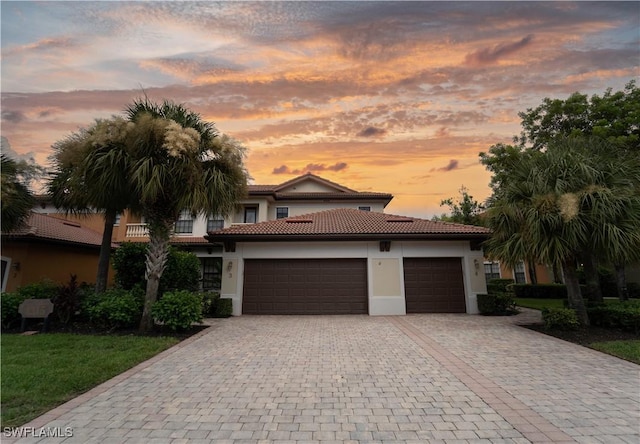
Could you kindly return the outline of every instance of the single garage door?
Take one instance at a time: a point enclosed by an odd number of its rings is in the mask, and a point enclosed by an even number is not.
[[[466,309],[464,288],[462,267],[460,258],[404,258],[404,267],[406,309],[407,313],[465,313]]]
[[[245,259],[244,284],[242,314],[368,314],[367,293],[367,266],[366,259],[306,259],[284,260],[279,259],[267,260]]]

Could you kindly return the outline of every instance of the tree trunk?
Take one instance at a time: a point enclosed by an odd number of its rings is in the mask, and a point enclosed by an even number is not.
[[[95,290],[96,293],[103,293],[106,289],[108,280],[109,268],[109,263],[111,251],[112,235],[117,212],[114,210],[107,210],[104,216],[104,227],[101,245],[100,249],[98,266],[96,279]]]
[[[150,224],[149,231],[150,240],[147,253],[145,277],[147,282],[144,307],[139,329],[140,332],[147,332],[153,330],[153,318],[151,313],[152,307],[158,297],[159,283],[167,261],[169,249],[170,232],[173,222],[154,228]]]
[[[626,279],[625,266],[622,264],[617,264],[614,266],[616,274],[616,283],[618,294],[620,301],[624,301],[628,300],[628,291],[626,283]]]
[[[563,261],[562,267],[565,284],[567,288],[569,307],[575,310],[579,321],[584,326],[589,326],[589,319],[581,292],[576,267],[575,260],[573,258]]]
[[[535,261],[531,260],[527,260],[529,275],[530,280],[530,284],[537,284],[537,276],[535,264]]]
[[[558,262],[554,262],[552,265],[553,281],[558,284],[562,284],[562,274],[563,276],[562,270],[562,266]]]
[[[587,253],[584,258],[584,274],[588,295],[588,300],[598,303],[603,303],[603,297],[600,285],[597,260],[592,254]]]

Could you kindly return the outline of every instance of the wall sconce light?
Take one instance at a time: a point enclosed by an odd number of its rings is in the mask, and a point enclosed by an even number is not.
[[[480,264],[478,260],[479,259],[474,259],[474,261],[475,275],[477,276],[479,272],[480,268]]]
[[[231,272],[233,268],[233,262],[231,261],[229,261],[226,270],[227,268],[227,272]]]
[[[21,265],[22,264],[18,261],[16,262],[15,262],[10,266],[16,271],[20,271]]]

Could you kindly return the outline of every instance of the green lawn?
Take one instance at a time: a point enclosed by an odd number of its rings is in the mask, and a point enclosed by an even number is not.
[[[640,340],[621,340],[619,341],[597,342],[589,345],[590,347],[608,354],[619,357],[626,360],[640,364]]]
[[[1,334],[1,427],[19,426],[147,359],[176,344],[180,340],[170,337],[116,336],[104,336],[61,334],[40,334],[29,336],[10,334]]]
[[[564,300],[560,299],[545,299],[523,298],[514,298],[515,302],[517,306],[535,309],[541,310],[545,308],[564,308]]]

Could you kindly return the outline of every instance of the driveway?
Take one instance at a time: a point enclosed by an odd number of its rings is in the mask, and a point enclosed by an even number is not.
[[[501,318],[466,315],[412,315],[401,317],[338,316],[248,316],[208,321],[213,327],[28,424],[35,432],[72,433],[71,437],[23,438],[17,442],[86,443],[90,442],[143,443],[277,443],[302,442],[511,443],[548,442],[640,443],[640,366],[514,325],[531,314],[527,313],[515,317]]]

